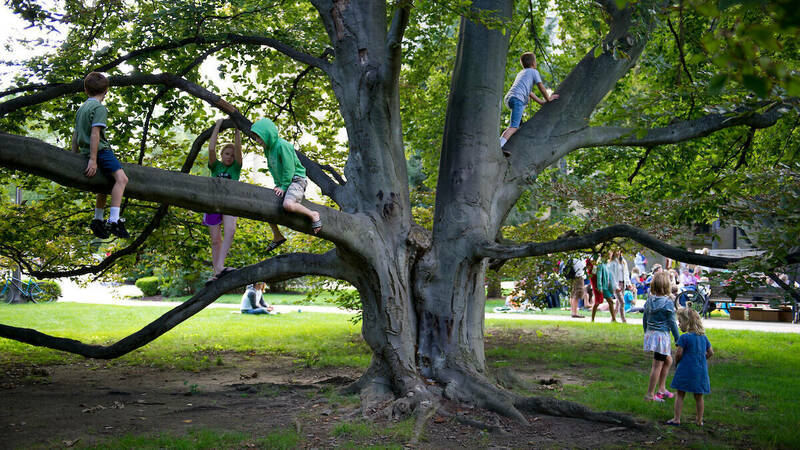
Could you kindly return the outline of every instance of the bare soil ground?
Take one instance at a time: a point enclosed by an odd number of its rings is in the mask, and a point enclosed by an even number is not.
[[[255,439],[281,429],[299,429],[303,448],[333,448],[346,442],[362,445],[408,444],[402,440],[377,433],[371,436],[351,437],[336,436],[331,432],[338,423],[360,421],[357,398],[330,395],[335,390],[360,376],[359,370],[343,368],[306,368],[285,357],[229,353],[220,355],[221,364],[200,372],[126,366],[91,360],[76,364],[47,366],[7,365],[0,368],[0,412],[1,448],[57,447],[90,445],[127,434],[184,434],[195,427],[250,433]],[[451,417],[436,415],[428,423],[418,448],[556,448],[637,447],[657,445],[661,437],[656,430],[609,430],[610,425],[546,416],[527,416],[531,424],[527,427],[485,411],[453,407],[453,413],[502,427],[505,432],[489,433],[461,423]],[[391,418],[374,428],[380,430],[391,425]]]

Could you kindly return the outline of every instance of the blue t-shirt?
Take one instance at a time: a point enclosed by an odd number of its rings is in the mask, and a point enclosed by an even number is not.
[[[631,308],[634,304],[634,296],[632,292],[625,289],[623,299],[624,297],[624,304],[625,310],[626,312],[631,309]]]
[[[681,359],[676,368],[675,374],[670,386],[675,389],[686,392],[702,394],[706,394],[710,393],[710,382],[706,357],[707,350],[711,348],[711,344],[706,336],[693,333],[684,333],[679,338],[676,345],[682,348],[683,353]]]
[[[530,94],[534,85],[535,85],[543,81],[537,69],[530,68],[525,68],[517,74],[516,78],[508,92],[504,98],[504,102],[508,107],[508,100],[512,97],[519,99],[525,106],[528,103]]]

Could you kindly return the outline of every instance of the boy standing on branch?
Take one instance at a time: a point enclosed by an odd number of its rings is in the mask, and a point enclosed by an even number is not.
[[[500,138],[501,149],[510,137],[517,131],[520,125],[525,106],[528,104],[528,98],[532,99],[541,105],[559,98],[558,94],[549,94],[543,84],[541,76],[537,69],[537,62],[535,56],[532,52],[526,52],[521,55],[520,59],[523,69],[517,75],[514,82],[505,97],[504,102],[511,111],[510,125],[502,134]],[[545,100],[541,99],[532,92],[534,84],[538,87]],[[506,150],[502,150],[505,157],[510,156],[510,152]]]
[[[89,157],[85,172],[86,177],[93,177],[96,173],[98,168],[107,176],[111,177],[114,181],[111,196],[110,216],[107,222],[103,221],[106,202],[107,198],[106,194],[97,194],[96,201],[95,216],[90,224],[90,228],[95,236],[101,239],[109,238],[109,233],[122,238],[126,238],[130,236],[124,225],[124,219],[120,218],[120,205],[128,179],[106,139],[106,133],[108,111],[102,102],[108,90],[109,82],[105,76],[97,72],[91,72],[85,77],[84,86],[88,98],[79,109],[76,116],[75,128],[71,146],[73,152],[80,152]]]

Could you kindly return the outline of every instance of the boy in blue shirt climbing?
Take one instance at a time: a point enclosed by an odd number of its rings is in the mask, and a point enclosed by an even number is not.
[[[251,126],[251,131],[255,133],[258,137],[259,144],[263,145],[268,164],[269,170],[273,177],[275,183],[274,192],[278,197],[283,197],[283,207],[286,211],[304,215],[310,219],[313,232],[318,233],[322,228],[322,222],[318,212],[310,210],[301,204],[307,184],[306,171],[297,156],[293,145],[278,136],[278,130],[274,123],[269,119],[264,118],[257,121]],[[271,224],[275,238],[281,235],[276,225]],[[272,241],[277,243],[277,238]]]
[[[504,102],[511,111],[510,125],[502,134],[500,138],[501,149],[510,137],[518,130],[525,107],[528,103],[529,97],[541,105],[559,98],[558,94],[549,94],[543,84],[541,76],[537,69],[537,62],[535,56],[532,52],[526,52],[521,55],[520,59],[523,69],[517,75],[514,82],[505,97]],[[544,101],[535,95],[532,91],[534,85],[536,85],[544,97]],[[503,153],[506,157],[510,156],[510,152],[503,149]]]

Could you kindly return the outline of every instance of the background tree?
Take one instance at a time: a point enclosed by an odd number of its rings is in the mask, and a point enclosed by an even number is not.
[[[91,345],[0,324],[0,336],[98,358],[113,358],[146,344],[215,300],[222,292],[258,280],[279,281],[310,274],[345,280],[358,289],[363,317],[363,335],[373,352],[372,364],[350,390],[361,390],[365,411],[406,412],[435,405],[439,396],[488,408],[525,422],[524,410],[632,424],[629,418],[551,399],[524,398],[495,386],[486,368],[483,341],[486,267],[491,262],[584,249],[618,238],[631,239],[673,259],[719,268],[732,261],[692,253],[667,244],[628,221],[668,236],[668,227],[686,225],[681,196],[684,178],[663,175],[681,164],[709,163],[708,176],[720,176],[731,163],[730,155],[700,153],[705,146],[720,149],[718,139],[748,130],[747,150],[732,149],[756,168],[750,152],[758,131],[776,126],[787,131],[778,137],[795,146],[796,110],[795,35],[797,21],[784,22],[773,5],[733,4],[723,11],[700,3],[674,5],[651,1],[556,2],[558,28],[544,20],[548,4],[506,0],[436,2],[315,0],[307,3],[246,1],[128,5],[111,1],[92,8],[68,1],[63,12],[48,11],[30,2],[11,2],[18,12],[40,27],[64,20],[70,29],[58,52],[24,62],[9,99],[0,104],[4,134],[0,136],[0,162],[5,182],[21,184],[47,198],[35,206],[13,209],[14,216],[50,221],[50,231],[30,233],[14,227],[2,230],[11,240],[2,253],[41,277],[43,268],[66,266],[66,259],[90,260],[80,226],[88,206],[81,191],[107,191],[106,179],[82,177],[83,157],[65,152],[74,111],[82,100],[81,77],[91,69],[109,72],[112,88],[108,102],[114,122],[112,139],[122,159],[145,166],[127,165],[130,221],[142,242],[124,243],[133,259],[158,228],[162,254],[198,239],[196,226],[179,233],[180,212],[158,227],[172,208],[217,212],[279,224],[309,234],[308,221],[282,213],[278,200],[262,187],[189,175],[212,120],[208,104],[230,116],[224,126],[249,131],[251,121],[263,115],[279,118],[285,136],[312,135],[318,141],[301,147],[300,157],[329,203],[315,206],[325,224],[314,251],[290,253],[252,264],[216,282],[138,332],[108,346]],[[504,159],[498,145],[502,96],[517,67],[506,63],[532,47],[538,49],[547,78],[557,81],[560,98],[535,112],[507,144],[512,158]],[[535,242],[509,243],[501,234],[511,211],[562,204],[571,194],[589,213],[584,216],[550,215],[579,231],[557,240],[553,224],[536,226]],[[716,47],[718,59],[762,42],[761,29],[773,33],[743,61],[759,60],[749,74],[736,58],[718,61],[736,69],[720,83],[716,63],[698,55],[709,49],[706,36],[737,29],[744,22],[756,28],[728,49]],[[625,187],[624,174],[636,181],[647,173],[666,196],[656,205],[648,190]],[[233,86],[203,77],[196,67],[213,55],[220,76]],[[765,144],[762,171],[773,161],[796,164],[796,151],[777,158]],[[232,196],[222,205],[211,192],[220,183]],[[564,157],[571,169],[559,175],[548,169]],[[775,264],[796,263],[797,253],[788,251]],[[415,191],[409,188],[409,159],[415,162]],[[337,130],[347,131],[346,148],[337,146]],[[178,131],[197,137],[189,151]],[[109,263],[79,269],[92,274],[110,267]],[[633,219],[619,205],[640,207]],[[37,134],[51,136],[52,145],[32,137]],[[47,219],[56,210],[64,220]]]

